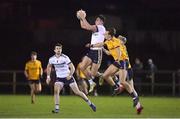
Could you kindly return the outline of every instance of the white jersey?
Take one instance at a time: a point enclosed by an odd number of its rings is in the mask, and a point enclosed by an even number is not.
[[[104,42],[104,35],[106,31],[105,27],[102,25],[97,25],[97,31],[92,33],[91,40],[91,44],[95,44]],[[93,47],[92,49],[94,49]],[[96,47],[96,49],[97,49],[97,48]],[[101,48],[100,47],[100,49],[101,49]]]
[[[68,76],[70,72],[69,67],[68,65],[72,62],[71,61],[68,56],[67,56],[63,54],[62,53],[60,57],[56,57],[55,55],[50,58],[49,60],[49,64],[53,65],[55,69],[56,73],[56,77],[60,78],[64,78]]]

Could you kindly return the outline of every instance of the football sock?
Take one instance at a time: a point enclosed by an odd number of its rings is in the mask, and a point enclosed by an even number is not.
[[[59,104],[59,95],[57,94],[55,94],[55,104]]]
[[[59,110],[59,104],[55,104],[55,109],[58,110]]]
[[[89,104],[87,105],[91,105],[93,103],[89,100],[85,101]]]
[[[88,81],[91,86],[94,82],[93,79],[89,79]]]
[[[133,92],[131,94],[130,92],[130,96],[134,99],[133,100],[138,96]]]

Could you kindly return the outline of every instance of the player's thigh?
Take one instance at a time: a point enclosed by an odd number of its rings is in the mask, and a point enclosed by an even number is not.
[[[91,75],[96,76],[99,68],[100,66],[100,64],[97,64],[93,63],[92,66],[91,71],[90,69]]]
[[[35,90],[35,83],[29,83],[29,85],[31,90]]]
[[[118,70],[119,69],[115,66],[111,64],[105,71],[103,74],[103,77],[108,77],[114,75]]]
[[[92,62],[92,61],[89,57],[85,56],[82,61],[80,65],[80,69],[83,70],[85,70]]]
[[[82,81],[82,85],[84,88],[88,88],[88,86],[85,80]]]

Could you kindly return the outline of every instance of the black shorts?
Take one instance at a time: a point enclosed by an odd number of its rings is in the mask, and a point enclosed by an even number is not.
[[[127,71],[128,75],[127,73],[127,79],[129,80],[133,79],[133,72],[132,68],[128,68]]]
[[[29,84],[38,84],[42,82],[39,80],[30,80],[32,79],[28,80]]]
[[[54,82],[62,82],[64,85],[68,85],[75,82],[75,80],[73,76],[70,80],[68,80],[65,78],[56,78],[56,81]]]
[[[97,50],[94,50],[90,49],[88,53],[85,55],[88,57],[92,60],[93,63],[97,64],[101,64],[102,58],[102,50],[101,49]]]
[[[118,63],[118,61],[114,61],[113,64],[115,66],[119,69],[126,69],[126,62],[124,60],[120,60]]]

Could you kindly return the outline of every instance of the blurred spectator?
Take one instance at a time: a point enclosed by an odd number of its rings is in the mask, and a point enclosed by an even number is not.
[[[133,66],[134,76],[134,80],[135,84],[139,84],[138,85],[136,88],[140,94],[141,92],[141,88],[142,76],[143,64],[138,57],[137,59],[136,57],[135,62]]]
[[[152,59],[148,59],[147,72],[148,70],[147,76],[145,76],[149,79],[150,79],[154,80],[155,76],[155,72],[157,71],[157,66],[154,64]]]

